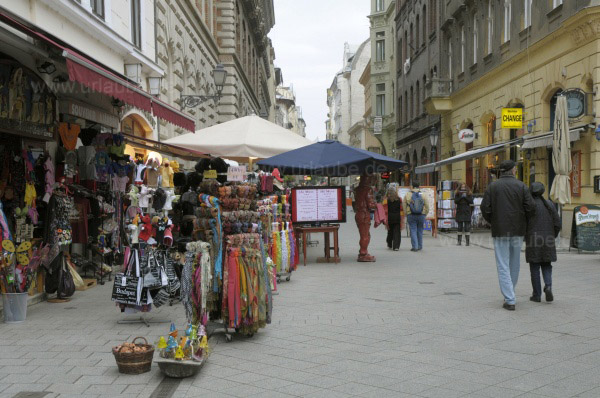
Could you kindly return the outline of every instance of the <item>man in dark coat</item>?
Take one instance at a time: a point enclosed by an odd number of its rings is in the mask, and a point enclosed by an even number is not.
[[[485,193],[481,208],[483,218],[491,224],[500,289],[504,297],[503,309],[514,310],[516,301],[515,290],[519,274],[521,249],[527,226],[527,220],[535,215],[535,204],[527,186],[515,178],[516,170],[516,163],[511,160],[505,160],[500,165],[501,177],[490,185]]]
[[[531,278],[533,290],[533,294],[530,298],[531,301],[541,302],[541,293],[540,268],[542,272],[545,285],[544,290],[547,302],[553,301],[552,284],[552,267],[551,263],[557,261],[555,241],[562,227],[560,218],[555,206],[550,202],[546,200],[542,196],[545,190],[544,184],[535,181],[531,186],[530,190],[533,197],[536,209],[535,216],[528,220],[526,240],[526,260],[530,265]]]

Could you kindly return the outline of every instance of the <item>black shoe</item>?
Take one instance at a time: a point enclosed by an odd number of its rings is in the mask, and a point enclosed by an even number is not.
[[[417,252],[418,250],[414,248],[411,248],[411,252]]]
[[[536,302],[540,303],[538,302],[541,302],[541,298],[538,296],[531,296],[530,299],[530,301]]]
[[[550,287],[545,287],[544,290],[545,295],[547,303],[548,302],[552,302],[554,299],[552,291]]]
[[[515,305],[513,304],[509,304],[505,302],[503,305],[503,308],[510,311],[514,311],[515,309]]]
[[[395,249],[392,250],[394,251],[399,251],[399,248],[395,248]]]
[[[458,235],[457,246],[461,246],[462,242],[462,235]]]
[[[466,246],[470,246],[470,236],[468,235],[465,237],[466,241]]]

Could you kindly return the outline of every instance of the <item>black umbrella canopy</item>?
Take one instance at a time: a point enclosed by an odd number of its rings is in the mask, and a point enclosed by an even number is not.
[[[256,163],[262,170],[271,170],[277,167],[281,173],[287,175],[311,175],[335,177],[344,177],[352,175],[358,175],[394,171],[408,164],[406,162],[372,152],[345,145],[337,141],[326,140],[262,160]]]

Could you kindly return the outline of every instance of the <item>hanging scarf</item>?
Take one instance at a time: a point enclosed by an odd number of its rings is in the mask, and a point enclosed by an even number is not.
[[[191,251],[191,243],[188,243],[186,247],[187,250],[185,256],[185,263],[182,270],[181,277],[181,296],[188,323],[192,323],[193,319],[192,290],[192,279],[194,263],[195,253]]]
[[[269,279],[269,275],[268,266],[266,261],[267,257],[263,240],[260,240],[260,245],[262,264],[264,279],[265,286],[267,294],[267,298],[266,309],[267,312],[266,317],[266,323],[269,324],[271,323],[272,309],[272,296],[271,285]],[[260,225],[259,230],[260,232]]]
[[[282,272],[289,272],[288,256],[289,252],[287,238],[287,234],[284,230],[280,232],[281,240],[281,268]]]

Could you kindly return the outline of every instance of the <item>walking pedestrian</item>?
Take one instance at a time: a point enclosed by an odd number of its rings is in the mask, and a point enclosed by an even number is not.
[[[500,289],[504,297],[503,309],[515,310],[516,299],[515,294],[515,288],[517,284],[520,268],[521,247],[525,236],[527,225],[527,220],[535,215],[535,204],[527,186],[515,178],[516,172],[516,163],[511,160],[505,160],[500,165],[501,178],[489,185],[485,193],[481,207],[482,214],[485,220],[491,224]]]
[[[411,191],[407,193],[404,202],[405,210],[405,214],[407,214],[407,222],[410,229],[411,243],[412,249],[410,251],[417,252],[423,249],[423,233],[424,223],[429,210],[429,205],[425,197],[420,189],[420,185],[418,181],[414,181],[412,185]]]
[[[387,219],[388,223],[387,244],[388,248],[398,252],[401,242],[401,212],[402,202],[395,188],[390,188],[387,192]]]
[[[561,221],[558,213],[553,203],[543,198],[545,188],[543,184],[539,182],[534,182],[529,189],[533,197],[536,209],[535,216],[529,219],[527,226],[526,245],[526,261],[530,264],[531,280],[533,289],[533,293],[529,300],[540,303],[542,290],[541,291],[540,269],[542,273],[545,286],[544,291],[547,303],[553,301],[552,284],[552,262],[557,262],[556,248],[555,241],[561,229]]]
[[[456,189],[454,198],[456,206],[456,215],[455,219],[458,224],[457,246],[461,246],[463,234],[465,237],[465,242],[466,246],[470,246],[471,221],[474,201],[472,192],[466,183],[461,183],[459,187]]]

